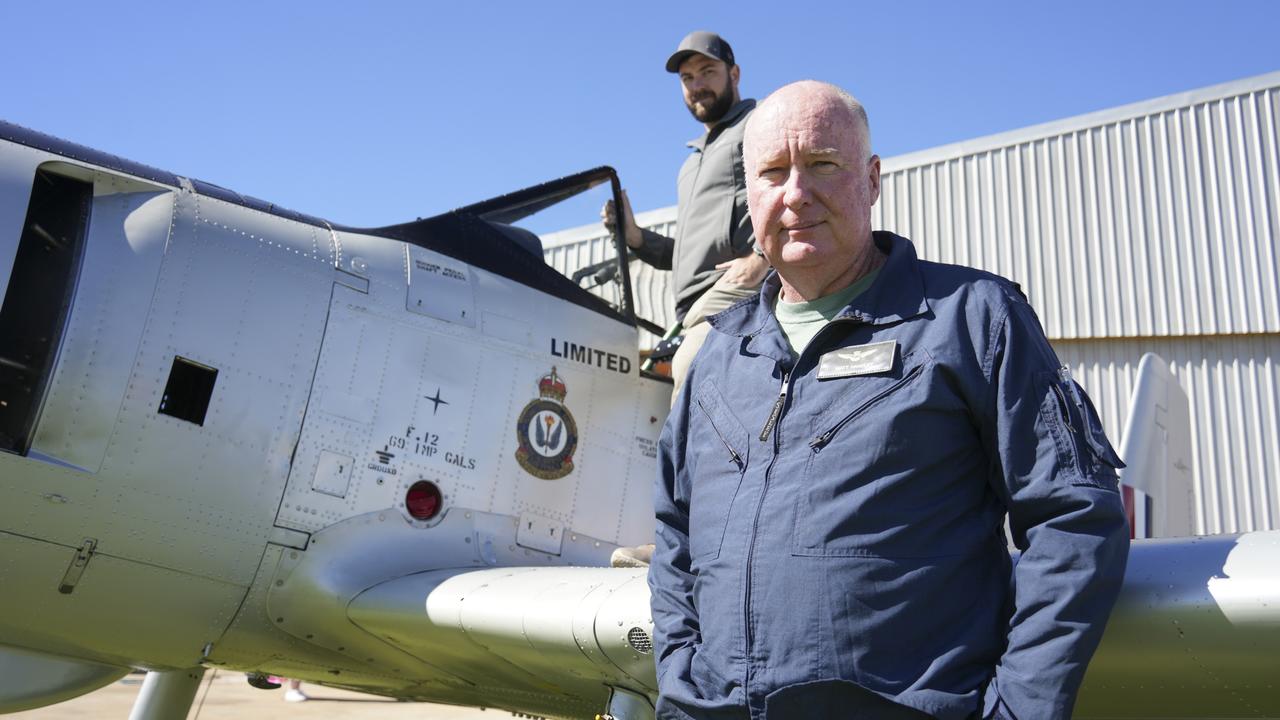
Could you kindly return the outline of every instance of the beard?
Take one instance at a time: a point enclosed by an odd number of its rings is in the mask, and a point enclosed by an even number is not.
[[[718,93],[711,90],[704,91],[694,98],[693,103],[687,103],[687,107],[696,120],[705,124],[718,122],[727,114],[734,104],[731,82],[726,81],[725,87]]]

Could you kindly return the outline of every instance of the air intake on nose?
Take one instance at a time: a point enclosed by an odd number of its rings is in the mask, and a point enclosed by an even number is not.
[[[38,169],[35,174],[31,197],[0,313],[0,450],[25,455],[29,449],[37,417],[52,374],[57,353],[71,305],[83,248],[93,190],[91,184]]]

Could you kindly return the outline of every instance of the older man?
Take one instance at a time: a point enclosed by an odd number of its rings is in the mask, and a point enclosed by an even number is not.
[[[638,227],[624,196],[623,223],[625,241],[642,260],[660,269],[671,269],[676,317],[683,325],[685,339],[673,360],[674,392],[678,392],[688,367],[709,331],[704,318],[756,293],[768,266],[761,256],[753,253],[752,225],[747,213],[742,167],[742,138],[746,119],[756,105],[754,100],[741,98],[738,90],[741,72],[729,43],[713,32],[695,31],[686,36],[665,63],[667,72],[678,74],[684,103],[694,118],[704,126],[705,134],[687,143],[693,150],[681,168],[677,181],[678,203],[676,236],[672,238]],[[612,231],[617,216],[611,200],[601,211],[605,226]]]
[[[870,229],[870,211],[879,194],[879,158],[871,153],[865,111],[852,97],[831,85],[804,81],[780,89],[759,106],[745,133],[746,183],[756,237],[774,268],[758,296],[710,318],[713,329],[673,409],[660,444],[656,550],[650,574],[660,690],[659,717],[1014,718],[1024,720],[1066,719],[1121,583],[1129,542],[1114,471],[1121,466],[1087,397],[1061,365],[1017,285],[984,271],[920,261],[908,239]],[[1002,529],[1006,517],[1021,559],[1012,565]]]

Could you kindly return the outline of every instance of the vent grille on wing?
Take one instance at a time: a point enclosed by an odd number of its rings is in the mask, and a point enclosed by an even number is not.
[[[642,628],[637,626],[630,629],[627,635],[627,643],[636,651],[643,654],[647,654],[651,653],[653,649],[652,640],[649,634]]]

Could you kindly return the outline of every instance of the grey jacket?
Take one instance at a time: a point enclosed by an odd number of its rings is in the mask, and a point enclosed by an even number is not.
[[[678,204],[676,238],[672,238],[647,230],[642,230],[644,242],[634,253],[643,260],[660,269],[672,270],[676,317],[682,321],[693,302],[724,273],[714,266],[744,255],[754,246],[753,229],[748,215],[742,153],[742,145],[746,119],[755,107],[755,99],[745,99],[736,104],[722,121],[701,137],[687,144],[695,150],[684,162],[678,177]]]

